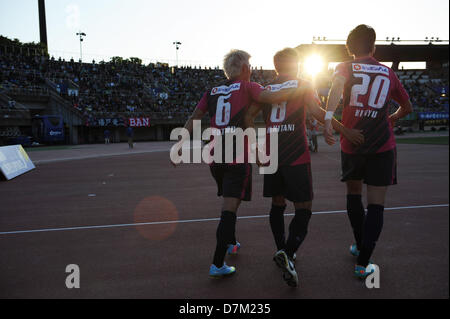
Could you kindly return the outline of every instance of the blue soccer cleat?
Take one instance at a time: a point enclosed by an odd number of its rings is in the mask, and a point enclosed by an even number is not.
[[[219,268],[213,264],[210,266],[209,275],[214,278],[219,278],[230,275],[234,274],[236,272],[236,268],[235,267],[226,265],[226,263],[224,263],[222,267]]]
[[[360,251],[358,249],[356,244],[352,244],[350,247],[350,251],[351,255],[356,256],[354,257],[358,257],[360,253]]]
[[[241,245],[240,243],[236,241],[236,245],[231,244],[229,245],[228,246],[227,253],[230,255],[237,255],[239,248],[240,250]]]
[[[368,263],[370,264],[366,267],[358,265],[355,265],[355,268],[354,273],[356,277],[364,279],[365,278],[376,271],[376,267],[374,264],[370,263]]]

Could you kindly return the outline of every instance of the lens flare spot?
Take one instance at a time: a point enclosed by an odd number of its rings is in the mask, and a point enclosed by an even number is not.
[[[160,196],[152,196],[144,199],[138,203],[134,212],[134,222],[138,224],[143,223],[156,223],[163,222],[160,224],[140,225],[136,225],[136,228],[140,235],[148,239],[156,241],[161,241],[167,239],[175,232],[177,225],[176,221],[179,219],[177,208],[172,202],[165,198]]]

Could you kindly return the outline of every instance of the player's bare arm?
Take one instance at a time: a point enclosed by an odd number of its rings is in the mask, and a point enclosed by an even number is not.
[[[260,94],[257,100],[258,103],[273,104],[280,103],[291,99],[304,93],[305,88],[300,87],[298,88],[291,88],[285,89],[275,92],[270,91],[266,89],[262,92]]]
[[[351,143],[356,145],[360,145],[364,143],[364,137],[361,131],[347,128],[334,118],[333,117],[331,121],[329,121],[333,129],[347,138]],[[322,124],[326,123],[325,119],[326,111],[317,104],[317,102],[312,99],[307,102],[307,106],[310,113]],[[336,141],[334,137],[333,134],[324,134],[325,139],[328,145],[333,145]]]
[[[192,134],[193,126],[193,121],[196,120],[201,120],[205,114],[205,112],[198,108],[196,108],[189,119],[186,122],[184,126],[184,128],[188,130],[190,134]]]
[[[326,140],[333,135],[332,128],[333,127],[332,123],[333,115],[337,108],[343,92],[346,80],[344,76],[336,75],[332,83],[328,98],[327,105],[325,120],[324,127],[325,125],[324,131],[324,135]]]
[[[402,105],[400,105],[396,112],[392,114],[391,114],[389,118],[392,125],[393,126],[395,126],[395,123],[400,119],[406,116],[411,113],[412,113],[413,110],[411,101],[409,99],[407,102]]]
[[[186,122],[184,126],[185,129],[188,130],[190,136],[192,134],[193,128],[193,121],[196,120],[201,120],[205,114],[205,112],[198,108],[196,108],[190,117]],[[183,143],[183,137],[181,136],[180,135],[178,143]],[[172,165],[176,168],[176,164],[171,161]],[[182,149],[179,150],[179,155],[181,156]]]

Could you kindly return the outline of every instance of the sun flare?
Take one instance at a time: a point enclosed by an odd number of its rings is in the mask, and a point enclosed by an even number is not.
[[[318,55],[312,55],[307,58],[306,59],[303,66],[305,72],[309,75],[313,77],[314,77],[320,72],[321,72],[324,66],[324,62],[322,58]]]

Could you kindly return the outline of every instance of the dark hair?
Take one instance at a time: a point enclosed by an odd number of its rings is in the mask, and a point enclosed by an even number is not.
[[[367,25],[363,24],[359,25],[350,32],[347,39],[346,46],[349,54],[359,56],[366,54],[368,54],[372,52],[374,48],[376,37],[376,33],[374,29]]]
[[[274,56],[274,65],[277,72],[289,71],[285,68],[290,68],[293,62],[294,63],[298,63],[299,58],[298,54],[296,50],[291,48],[286,48],[282,50],[277,52]]]

